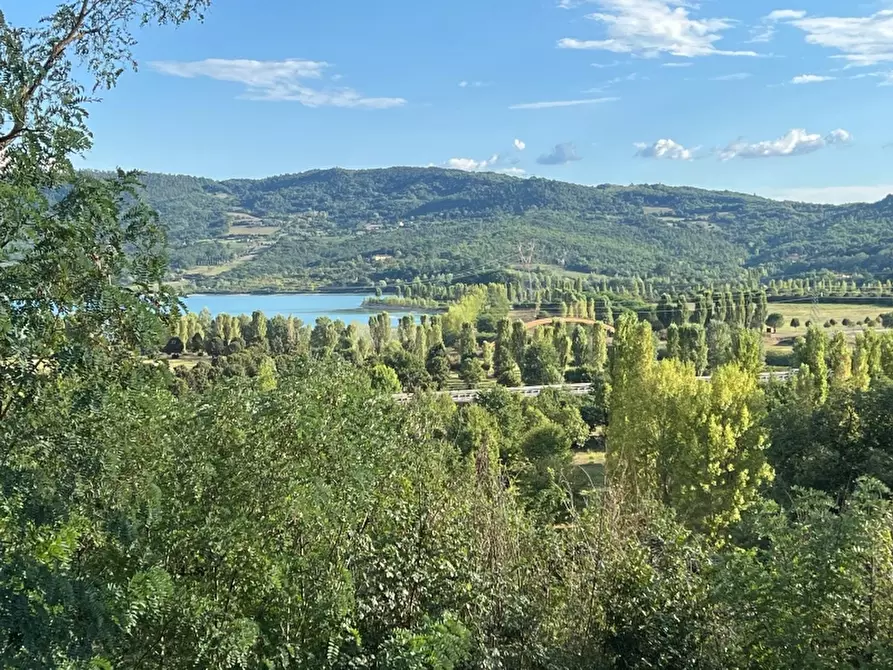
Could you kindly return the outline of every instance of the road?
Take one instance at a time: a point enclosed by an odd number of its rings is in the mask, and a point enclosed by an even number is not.
[[[527,397],[538,397],[545,389],[553,389],[565,391],[571,395],[587,395],[592,385],[586,382],[585,384],[566,384],[517,387],[505,387],[511,392]],[[456,404],[469,404],[477,401],[481,389],[467,389],[469,390],[447,391],[437,392],[438,395],[448,395]],[[760,382],[767,382],[773,379],[784,381],[795,375],[795,371],[761,373],[759,377]],[[394,399],[402,403],[412,399],[413,393],[394,394]],[[698,380],[708,381],[711,376],[701,376]]]

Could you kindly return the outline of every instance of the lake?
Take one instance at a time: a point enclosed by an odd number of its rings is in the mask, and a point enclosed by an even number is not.
[[[355,321],[363,325],[367,325],[369,316],[384,310],[379,308],[365,309],[361,307],[363,300],[369,296],[360,294],[314,293],[312,294],[194,294],[183,299],[189,311],[197,313],[206,307],[214,317],[221,312],[232,315],[249,314],[256,310],[260,310],[268,317],[279,315],[297,317],[306,324],[313,325],[318,317],[328,317],[333,320],[340,319],[348,324]],[[389,308],[394,325],[402,314],[411,313],[416,315],[416,320],[425,310],[401,311],[396,308]]]

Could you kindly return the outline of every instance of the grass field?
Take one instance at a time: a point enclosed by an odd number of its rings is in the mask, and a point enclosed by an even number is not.
[[[854,322],[861,322],[870,317],[877,320],[880,314],[893,311],[893,305],[880,302],[862,301],[850,303],[817,303],[814,308],[812,302],[801,302],[769,303],[769,313],[781,313],[785,319],[785,326],[779,329],[777,333],[787,335],[805,332],[805,321],[813,320],[820,326],[832,319],[837,321],[839,326],[843,319],[848,319]],[[798,318],[801,323],[800,329],[792,329],[789,325],[792,318]],[[814,309],[818,318],[814,319]]]
[[[595,487],[600,487],[604,485],[605,473],[605,463],[606,453],[603,451],[581,451],[574,453],[572,462],[575,467],[582,471],[581,475],[590,480]]]
[[[867,317],[877,321],[880,314],[893,311],[893,306],[881,302],[863,301],[848,303],[819,303],[814,306],[810,301],[799,302],[769,303],[769,313],[779,313],[783,315],[785,325],[777,330],[775,334],[766,334],[764,340],[769,366],[775,360],[782,361],[793,352],[792,342],[796,337],[806,335],[806,321],[815,321],[816,325],[823,327],[826,322],[834,320],[837,324],[825,329],[830,337],[839,331],[843,331],[851,342],[865,327],[862,323]],[[793,318],[799,319],[801,326],[793,329],[789,324]],[[845,319],[852,321],[852,325],[846,327],[841,323]],[[878,323],[877,330],[883,330]]]
[[[278,226],[249,225],[233,224],[229,230],[229,236],[272,236],[280,230]]]

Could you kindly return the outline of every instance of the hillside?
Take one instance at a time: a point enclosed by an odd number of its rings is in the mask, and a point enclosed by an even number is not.
[[[518,264],[518,245],[535,244],[535,263],[589,274],[661,276],[684,280],[734,277],[748,268],[763,267],[773,275],[823,270],[880,274],[893,271],[893,195],[878,203],[834,207],[770,200],[744,194],[655,185],[590,187],[536,178],[522,179],[488,173],[471,173],[433,168],[392,168],[360,171],[334,169],[253,180],[216,181],[194,177],[145,174],[146,200],[158,210],[170,234],[173,272],[208,290],[282,288],[325,284],[340,285],[448,273],[457,276]]]

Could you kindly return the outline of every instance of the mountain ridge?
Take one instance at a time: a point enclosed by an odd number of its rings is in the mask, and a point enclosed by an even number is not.
[[[169,231],[174,272],[201,287],[224,291],[227,287],[280,289],[286,286],[352,282],[358,284],[464,272],[516,256],[519,243],[536,245],[536,263],[571,271],[619,276],[661,276],[685,281],[731,279],[756,268],[767,275],[825,270],[872,275],[893,272],[893,195],[874,203],[830,205],[775,200],[745,193],[656,184],[589,186],[536,177],[527,178],[435,168],[392,167],[361,170],[333,168],[254,179],[215,180],[185,175],[144,174],[145,196]]]

